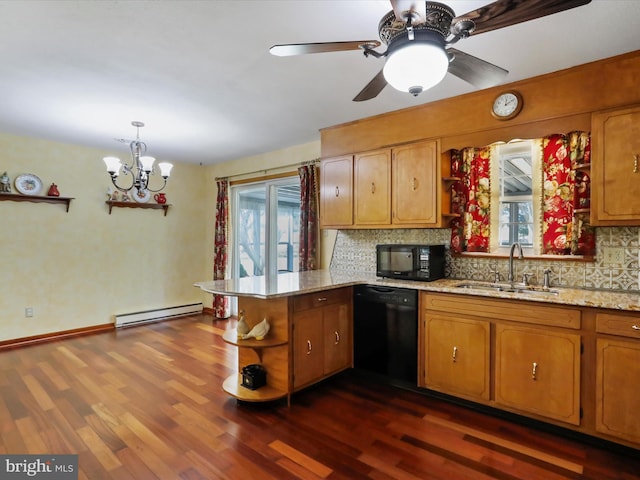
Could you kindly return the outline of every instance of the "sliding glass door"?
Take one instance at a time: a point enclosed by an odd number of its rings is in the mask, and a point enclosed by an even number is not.
[[[232,264],[232,273],[234,277],[260,276],[264,275],[298,271],[298,257],[300,210],[300,188],[298,176],[275,180],[231,186],[233,239]]]

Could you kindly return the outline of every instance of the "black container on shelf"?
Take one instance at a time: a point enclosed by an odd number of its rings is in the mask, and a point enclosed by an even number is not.
[[[251,390],[255,390],[265,385],[266,383],[266,370],[262,365],[258,364],[252,364],[246,366],[242,368],[242,386]]]

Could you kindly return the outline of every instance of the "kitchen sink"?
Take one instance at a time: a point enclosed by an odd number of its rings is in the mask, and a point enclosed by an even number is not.
[[[559,291],[555,289],[544,288],[536,286],[532,286],[513,284],[515,285],[495,283],[471,282],[464,282],[456,285],[456,288],[460,288],[472,290],[515,293],[529,294],[558,295]]]

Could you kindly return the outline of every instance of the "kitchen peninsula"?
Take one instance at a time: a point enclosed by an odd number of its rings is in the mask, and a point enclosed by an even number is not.
[[[629,378],[640,377],[640,293],[635,291],[590,290],[559,288],[548,294],[510,292],[486,288],[460,288],[461,283],[481,287],[486,283],[454,279],[423,282],[379,279],[374,274],[318,270],[272,276],[197,282],[196,286],[209,293],[238,297],[238,309],[243,311],[250,327],[266,318],[272,327],[265,340],[240,340],[233,329],[224,334],[225,341],[238,347],[238,372],[224,381],[223,390],[239,400],[257,402],[286,398],[289,403],[293,393],[353,366],[353,285],[364,284],[410,288],[419,290],[420,319],[418,335],[419,357],[417,385],[427,393],[434,392],[530,418],[569,430],[640,449],[640,419],[634,412],[640,411],[640,400]],[[242,367],[257,363],[262,364],[267,372],[266,386],[253,390],[243,386]]]

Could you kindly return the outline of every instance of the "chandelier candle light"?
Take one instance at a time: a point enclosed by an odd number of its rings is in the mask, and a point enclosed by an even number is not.
[[[164,189],[173,165],[166,162],[157,163],[161,175],[164,181],[161,187],[157,189],[149,188],[150,175],[154,174],[154,166],[155,158],[150,156],[145,156],[147,148],[146,144],[139,139],[139,129],[144,126],[144,122],[134,121],[130,123],[137,128],[136,139],[129,143],[132,156],[132,165],[122,164],[119,158],[110,156],[103,158],[107,168],[107,172],[110,174],[113,185],[119,190],[127,193],[135,187],[139,193],[147,190],[151,192],[158,192]],[[130,186],[125,188],[118,185],[116,181],[120,173],[121,168],[125,175],[132,175],[132,182]]]

